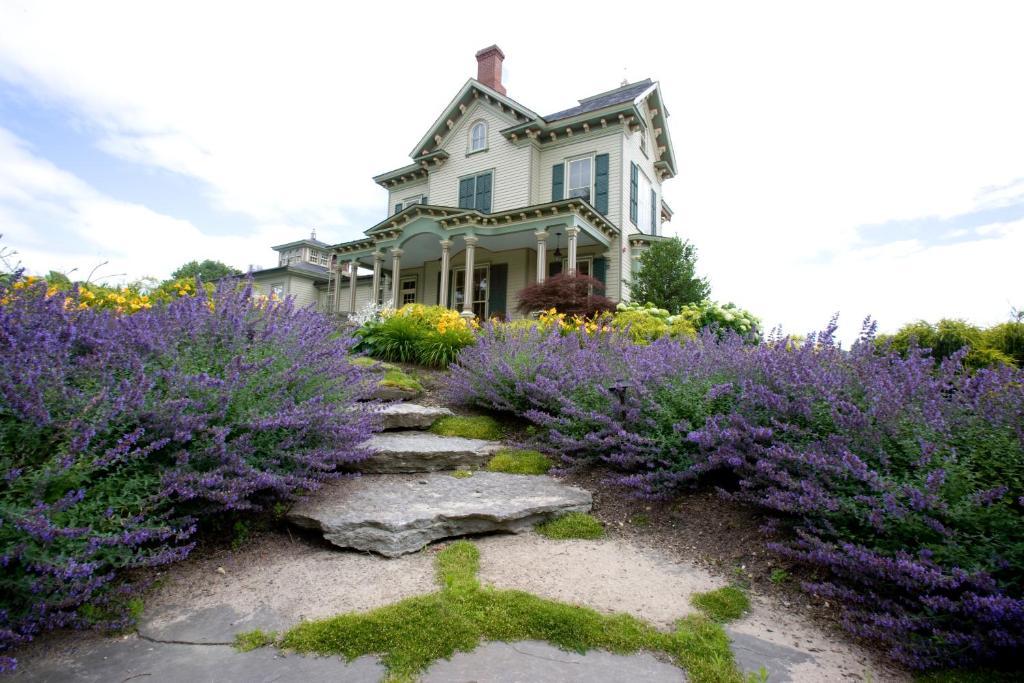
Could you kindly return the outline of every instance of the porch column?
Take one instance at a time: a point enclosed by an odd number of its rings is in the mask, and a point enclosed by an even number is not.
[[[568,247],[568,271],[569,275],[576,275],[577,250],[577,237],[579,233],[579,227],[572,226],[566,229],[569,238]]]
[[[354,313],[356,312],[357,278],[358,261],[354,258],[350,260],[349,287],[349,312]]]
[[[392,260],[392,307],[396,309],[400,307],[399,303],[400,287],[400,258],[403,253],[401,249],[395,248],[391,248]]]
[[[473,318],[475,315],[473,308],[473,286],[475,247],[478,242],[477,236],[468,235],[464,237],[466,248],[466,258],[465,284],[463,310],[461,316],[465,318]]]
[[[332,306],[330,313],[335,314],[341,312],[341,303],[340,299],[341,291],[341,279],[342,275],[341,262],[339,255],[332,256],[331,267],[334,272],[333,291],[329,293]]]
[[[536,283],[542,283],[545,281],[547,265],[546,260],[546,241],[549,234],[544,230],[540,230],[534,233],[537,240],[537,264]]]
[[[385,258],[384,254],[375,250],[373,256],[374,260],[371,301],[374,306],[378,305],[380,299],[381,279],[381,275],[382,263]]]
[[[448,283],[450,264],[450,248],[452,244],[451,240],[444,239],[439,242],[442,249],[439,292],[439,305],[446,308],[448,307],[448,293],[449,281]]]

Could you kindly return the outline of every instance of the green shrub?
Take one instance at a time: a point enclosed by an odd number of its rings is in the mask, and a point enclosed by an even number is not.
[[[516,474],[540,475],[546,474],[552,466],[551,462],[543,453],[533,450],[503,449],[496,454],[487,465],[488,471]]]
[[[963,364],[970,369],[1008,365],[1021,367],[1024,360],[1024,322],[1008,322],[986,329],[955,319],[943,319],[934,325],[922,320],[905,325],[892,335],[880,335],[875,342],[881,348],[889,348],[905,356],[912,347],[928,349],[937,364],[965,348],[969,348]]]
[[[499,423],[490,416],[445,416],[434,422],[430,429],[431,432],[444,436],[454,436],[468,438],[490,440],[500,440],[503,435],[503,431]]]
[[[387,312],[380,318],[367,321],[355,332],[360,341],[357,350],[364,351],[373,357],[389,361],[416,363],[430,367],[446,367],[454,361],[460,350],[474,343],[475,321],[466,321],[457,312],[441,306],[427,306],[420,304],[409,304],[396,311]]]
[[[536,531],[546,537],[559,540],[576,539],[592,540],[604,537],[604,528],[598,520],[589,514],[574,512],[536,526]]]

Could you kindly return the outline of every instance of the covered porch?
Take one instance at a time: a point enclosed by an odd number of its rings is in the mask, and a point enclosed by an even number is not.
[[[517,293],[530,282],[540,282],[557,272],[578,272],[602,279],[611,298],[618,298],[621,251],[618,229],[583,201],[571,199],[491,214],[471,210],[425,205],[410,206],[367,231],[367,238],[334,246],[338,276],[333,279],[335,312],[352,313],[372,303],[394,302],[396,308],[409,303],[447,306],[470,318],[516,317]],[[373,271],[369,281],[357,276],[358,267]]]

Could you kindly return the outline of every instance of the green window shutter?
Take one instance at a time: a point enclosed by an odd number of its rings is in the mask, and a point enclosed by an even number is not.
[[[557,261],[552,261],[549,265],[548,277],[553,277],[562,273],[562,260],[555,260]]]
[[[475,178],[465,178],[460,180],[459,189],[459,208],[465,208],[470,209],[474,208]]]
[[[656,191],[652,188],[651,195],[651,235],[657,235],[657,221],[658,215],[657,206],[657,198]]]
[[[631,162],[630,169],[630,199],[629,208],[630,220],[636,225],[638,218],[638,166],[633,162]]]
[[[593,276],[604,285],[606,285],[606,281],[607,259],[603,257],[596,257],[593,261]]]
[[[488,283],[488,301],[489,317],[493,317],[497,316],[503,319],[507,317],[507,274],[508,268],[507,264],[496,264],[490,266],[490,280]]]
[[[595,156],[595,192],[594,205],[597,211],[603,215],[607,215],[608,211],[609,191],[609,154],[599,154]]]
[[[435,289],[436,297],[435,295],[436,301],[436,305],[441,305],[440,298],[440,288],[441,274],[439,271],[437,274],[436,291]]]
[[[427,199],[428,199],[426,195],[425,195],[421,197],[421,199],[420,203],[424,205],[428,204]]]
[[[404,206],[400,203],[396,203],[395,206],[394,213],[396,214],[400,212]]]
[[[475,209],[487,214],[491,211],[492,177],[492,173],[487,173],[476,177]]]
[[[552,167],[552,192],[551,201],[558,201],[564,199],[564,164],[557,164]]]

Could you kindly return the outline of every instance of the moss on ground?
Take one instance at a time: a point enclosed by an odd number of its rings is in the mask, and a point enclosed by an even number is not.
[[[451,472],[451,476],[459,479],[468,478],[473,476],[473,471],[466,469],[459,469]]]
[[[379,361],[367,356],[358,356],[350,359],[351,365],[362,368],[372,368],[378,365]]]
[[[691,603],[706,614],[712,619],[718,622],[725,622],[737,619],[749,610],[750,605],[747,596],[743,590],[734,586],[728,586],[712,591],[694,595],[691,599]]]
[[[392,387],[404,389],[411,391],[423,391],[423,386],[416,378],[397,368],[392,368],[385,371],[383,379],[379,383],[380,386],[387,387]]]
[[[438,435],[490,440],[499,440],[504,436],[504,431],[500,425],[494,418],[487,416],[450,416],[439,418],[431,427],[430,431]]]
[[[574,512],[536,526],[536,531],[546,537],[559,540],[576,539],[586,539],[590,540],[602,538],[605,530],[599,520],[586,513]]]
[[[539,475],[546,474],[552,466],[551,461],[543,454],[535,450],[503,449],[496,453],[487,466],[488,471],[516,474]]]
[[[476,577],[479,567],[479,552],[474,544],[460,540],[438,554],[436,562],[441,590],[364,613],[350,613],[326,619],[301,623],[276,639],[275,645],[302,653],[343,656],[349,660],[368,654],[380,655],[392,681],[411,681],[436,660],[449,658],[457,651],[472,651],[484,640],[511,642],[526,640],[543,640],[568,651],[601,649],[620,654],[632,654],[642,650],[666,653],[687,670],[689,679],[697,683],[742,683],[743,678],[736,668],[725,631],[715,622],[696,614],[680,620],[673,631],[664,634],[646,622],[624,614],[604,615],[590,609],[546,599],[523,592],[482,587]],[[267,634],[258,635],[240,634],[237,642],[251,643],[262,642]]]
[[[252,631],[236,634],[235,638],[234,647],[241,652],[246,652],[270,645],[274,644],[279,635],[274,631],[263,631],[258,629]]]

